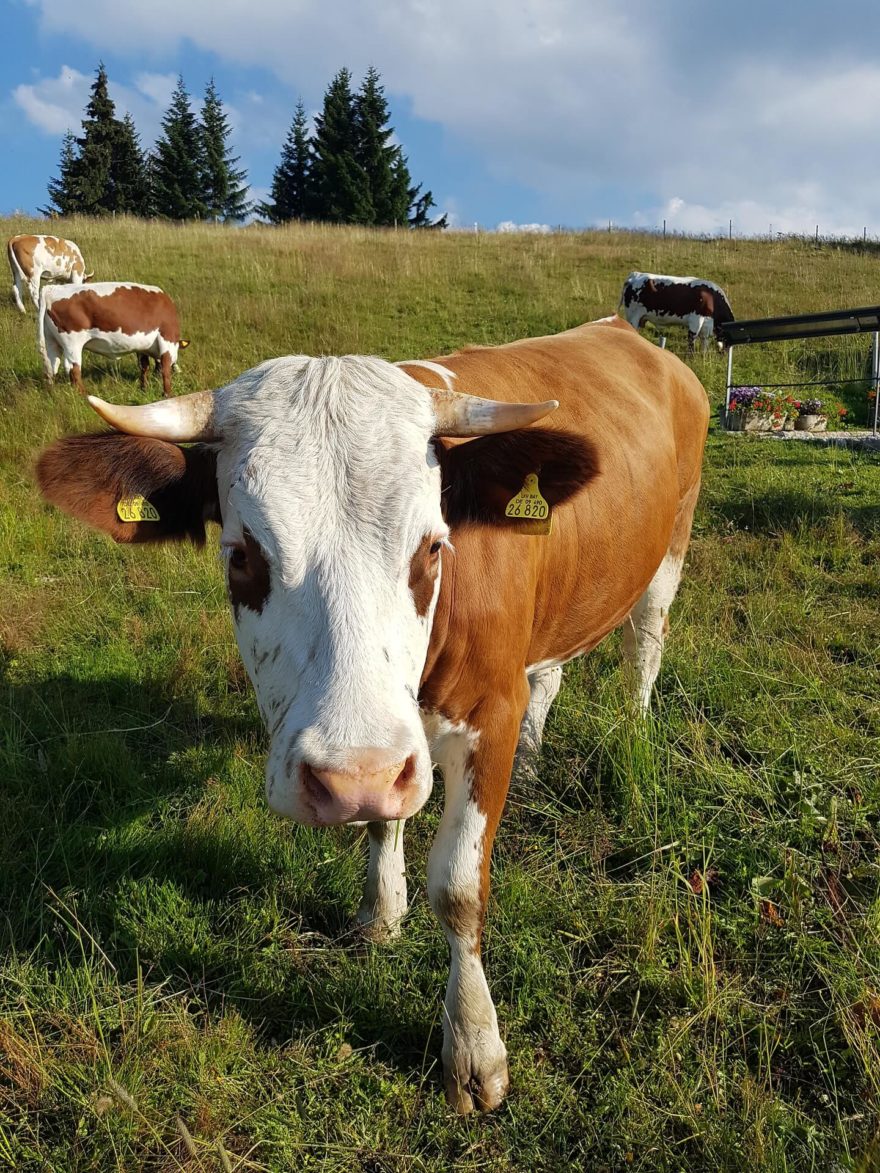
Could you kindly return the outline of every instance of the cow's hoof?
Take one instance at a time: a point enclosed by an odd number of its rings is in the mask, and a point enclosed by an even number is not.
[[[388,918],[381,916],[376,916],[374,909],[361,907],[357,915],[357,923],[361,936],[366,940],[376,944],[386,944],[400,937],[402,931],[401,924],[403,913],[396,917]]]
[[[538,781],[541,756],[540,748],[535,748],[529,745],[527,746],[520,743],[516,753],[511,776],[513,782],[518,785],[530,785]]]
[[[475,1110],[488,1111],[498,1108],[508,1092],[509,1084],[506,1049],[499,1038],[487,1039],[485,1035],[478,1034],[472,1047],[464,1048],[458,1046],[448,1058],[444,1052],[444,1080],[447,1099],[458,1114],[468,1114]]]

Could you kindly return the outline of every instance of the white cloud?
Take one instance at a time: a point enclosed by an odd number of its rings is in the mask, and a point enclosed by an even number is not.
[[[838,209],[816,201],[773,204],[752,200],[730,200],[711,205],[688,202],[678,197],[674,197],[665,204],[646,214],[636,213],[634,219],[636,226],[659,228],[665,220],[668,231],[712,235],[727,235],[730,230],[737,236],[764,236],[770,234],[810,234],[818,227],[822,236],[859,236],[870,221],[865,208],[861,218],[851,209],[845,209],[843,216]]]
[[[512,221],[502,221],[497,226],[495,231],[503,234],[516,233],[531,234],[535,235],[540,234],[548,234],[552,232],[550,225],[539,223],[528,223],[518,224]]]
[[[156,105],[162,108],[166,108],[170,102],[171,97],[177,81],[175,73],[162,73],[140,72],[133,78],[136,89]]]
[[[79,130],[94,76],[84,74],[64,64],[57,77],[43,78],[34,83],[18,85],[12,92],[13,99],[32,124],[47,134],[58,135],[69,129]],[[162,114],[177,80],[175,74],[140,73],[135,76],[133,88],[108,79],[109,93],[116,106],[117,116],[121,117],[127,112],[132,115],[145,144],[151,143],[158,133]]]
[[[63,64],[57,78],[44,80],[34,85],[19,84],[12,92],[13,99],[32,124],[49,134],[57,135],[79,126],[83,108],[87,100],[91,78]]]

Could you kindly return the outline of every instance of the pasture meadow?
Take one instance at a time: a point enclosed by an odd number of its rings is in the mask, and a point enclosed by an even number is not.
[[[351,930],[366,864],[362,831],[312,831],[273,819],[263,801],[264,734],[231,631],[214,541],[205,548],[119,549],[40,503],[31,471],[36,452],[57,434],[94,428],[97,421],[64,381],[45,387],[35,343],[35,315],[21,316],[0,298],[0,655],[0,1167],[36,1173],[185,1170],[469,1171],[839,1171],[880,1169],[880,886],[877,875],[880,804],[880,456],[711,433],[704,488],[650,721],[641,725],[625,705],[617,633],[587,659],[571,664],[549,723],[538,781],[513,788],[496,848],[484,957],[511,1059],[512,1094],[496,1114],[458,1119],[446,1107],[438,1074],[447,949],[425,898],[425,858],[439,816],[441,787],[406,830],[411,907],[401,940],[386,948],[362,944]],[[174,383],[178,392],[219,385],[262,359],[291,352],[369,352],[396,360],[558,330],[613,311],[630,269],[704,275],[724,285],[740,318],[880,302],[880,253],[868,248],[789,242],[700,241],[602,232],[531,237],[302,228],[239,229],[80,220],[52,227],[78,241],[98,278],[157,282],[176,298],[188,339]],[[742,383],[860,375],[869,347],[859,339],[809,347],[797,343],[737,357]],[[86,355],[85,385],[107,399],[139,401],[134,357],[115,363]],[[691,359],[716,405],[723,393],[725,361],[714,354]],[[867,409],[863,386],[834,392],[855,418]],[[6,235],[34,225],[7,219]]]

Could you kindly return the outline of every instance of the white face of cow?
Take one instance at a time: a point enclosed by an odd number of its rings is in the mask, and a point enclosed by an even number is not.
[[[223,436],[217,467],[223,526],[221,541],[237,640],[271,738],[266,777],[267,799],[272,810],[305,824],[406,818],[419,809],[430,794],[433,771],[416,701],[440,582],[440,546],[448,533],[440,509],[440,471],[431,441],[434,421],[429,394],[403,371],[376,358],[273,359],[216,394],[217,421]]]

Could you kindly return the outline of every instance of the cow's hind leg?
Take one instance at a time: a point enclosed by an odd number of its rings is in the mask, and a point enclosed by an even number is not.
[[[43,270],[35,268],[28,281],[28,290],[32,301],[36,309],[39,311],[40,301],[41,282]]]
[[[559,691],[562,680],[562,667],[557,665],[542,669],[529,675],[530,698],[527,710],[522,722],[513,773],[516,778],[527,778],[535,775],[541,750],[544,726],[551,707]]]
[[[651,581],[624,624],[623,641],[624,656],[633,694],[640,713],[644,715],[648,712],[653,687],[660,669],[663,648],[668,629],[668,614],[677,592],[680,581],[684,559],[690,536],[693,514],[699,490],[698,483],[683,500],[674,528],[669,548]]]
[[[12,290],[14,301],[20,312],[26,313],[26,308],[22,296],[22,291],[27,288],[26,284],[23,278],[19,278],[19,274],[14,274]]]
[[[407,910],[407,890],[403,842],[404,822],[372,822],[368,824],[369,856],[367,879],[363,897],[357,918],[365,936],[377,942],[389,940],[399,935],[401,921]]]
[[[150,355],[143,353],[138,353],[139,371],[139,382],[141,390],[145,390],[149,371],[150,359]]]
[[[54,377],[57,373],[62,362],[63,354],[61,347],[55,339],[50,335],[46,335],[44,342],[44,347],[43,360],[45,376],[47,380],[50,384],[54,382]]]

